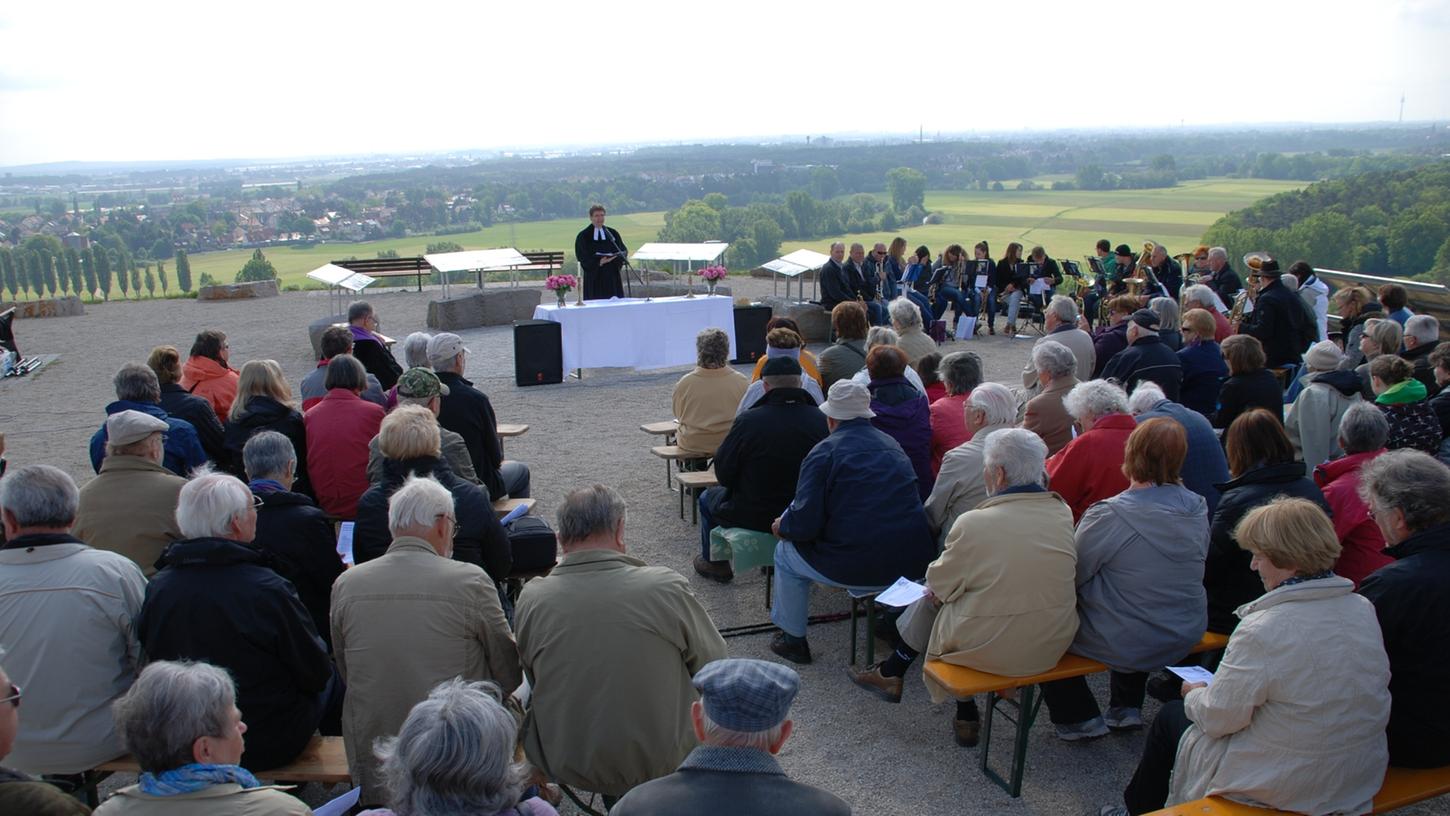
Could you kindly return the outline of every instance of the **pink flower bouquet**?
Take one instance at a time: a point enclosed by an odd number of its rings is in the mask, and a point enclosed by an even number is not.
[[[560,274],[558,275],[549,275],[546,279],[544,284],[545,288],[555,292],[561,296],[577,286],[578,282],[575,276],[567,274]]]
[[[702,268],[699,273],[702,279],[708,281],[717,282],[727,277],[727,269],[721,265],[715,265]]]

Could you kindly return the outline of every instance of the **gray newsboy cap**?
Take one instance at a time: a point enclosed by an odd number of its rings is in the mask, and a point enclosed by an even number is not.
[[[784,721],[799,689],[799,676],[794,670],[777,663],[754,659],[730,658],[713,661],[702,668],[694,677],[692,683],[702,697],[702,704],[709,719],[724,728],[745,733],[765,731]]]
[[[110,445],[121,446],[132,444],[158,432],[164,433],[169,430],[169,426],[165,421],[136,410],[124,410],[109,416],[105,423],[107,440]]]

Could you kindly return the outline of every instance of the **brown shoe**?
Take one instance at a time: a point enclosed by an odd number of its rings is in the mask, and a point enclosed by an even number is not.
[[[957,744],[963,747],[974,747],[978,745],[980,724],[978,720],[969,720],[953,719],[953,726],[954,737]]]
[[[694,569],[698,575],[722,583],[729,583],[734,576],[732,565],[727,561],[718,562],[710,561],[700,556],[696,556],[693,563]]]
[[[903,690],[904,682],[902,677],[886,677],[881,672],[881,662],[861,671],[855,671],[848,668],[848,674],[855,684],[872,692],[889,702],[900,703]]]

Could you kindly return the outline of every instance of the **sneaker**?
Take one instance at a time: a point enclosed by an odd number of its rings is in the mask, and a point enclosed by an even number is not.
[[[1138,730],[1144,727],[1140,709],[1132,707],[1119,707],[1115,706],[1109,708],[1102,718],[1107,727],[1113,730],[1123,731]]]
[[[693,563],[694,569],[697,574],[720,583],[729,583],[734,577],[733,569],[728,561],[717,562],[708,560],[700,556],[695,556]]]
[[[1071,742],[1098,738],[1110,733],[1102,717],[1098,716],[1087,721],[1073,724],[1055,724],[1055,730],[1059,739]]]
[[[953,731],[956,744],[962,747],[974,747],[978,744],[980,724],[978,720],[969,720],[953,719]]]
[[[775,654],[797,664],[808,664],[812,662],[812,658],[808,642],[805,638],[796,639],[789,637],[785,632],[778,632],[770,644],[770,648]]]
[[[856,671],[848,668],[847,671],[853,683],[872,692],[886,701],[893,703],[900,703],[905,680],[901,677],[886,677],[881,671],[881,662],[860,671]]]

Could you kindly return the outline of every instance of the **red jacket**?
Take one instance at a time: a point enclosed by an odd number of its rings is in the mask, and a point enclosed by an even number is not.
[[[316,405],[304,414],[307,450],[308,475],[320,507],[330,515],[350,520],[355,517],[358,500],[370,485],[366,470],[369,453],[369,442],[378,432],[385,413],[382,407],[361,399],[355,392],[335,387]]]
[[[1059,494],[1072,510],[1075,525],[1092,504],[1120,493],[1130,485],[1122,470],[1127,438],[1137,426],[1134,418],[1127,414],[1116,413],[1103,416],[1090,430],[1078,436],[1045,462],[1051,490]]]
[[[1323,463],[1314,469],[1313,477],[1322,492],[1331,512],[1331,519],[1342,549],[1334,570],[1336,574],[1352,580],[1357,587],[1370,574],[1395,560],[1383,552],[1386,542],[1374,519],[1369,516],[1368,507],[1358,494],[1362,466],[1387,451],[1381,449],[1372,452],[1352,454]]]
[[[954,396],[948,396],[934,402],[930,406],[931,444],[931,462],[933,475],[938,474],[945,454],[954,448],[972,439],[972,433],[967,429],[965,419],[965,404],[968,394]]]

